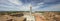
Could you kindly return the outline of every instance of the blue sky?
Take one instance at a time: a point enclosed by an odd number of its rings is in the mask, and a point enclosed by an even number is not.
[[[29,7],[32,6],[32,10],[35,11],[60,11],[60,0],[0,0],[0,11],[29,11]]]

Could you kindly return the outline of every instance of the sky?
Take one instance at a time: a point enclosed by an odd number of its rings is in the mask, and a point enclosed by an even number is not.
[[[29,11],[30,9],[30,5],[32,7],[32,11],[60,11],[60,0],[0,0],[0,11]]]

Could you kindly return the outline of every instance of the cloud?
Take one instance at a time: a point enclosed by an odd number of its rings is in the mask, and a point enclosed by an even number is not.
[[[23,3],[18,0],[7,0],[10,2],[17,5],[23,5],[21,4]]]
[[[33,3],[31,2],[35,3],[39,3],[43,1],[44,0],[20,0],[21,2],[26,3]]]
[[[0,11],[20,11],[20,9],[19,9],[21,5],[19,1],[19,4],[16,0],[14,1],[12,0],[11,2],[7,0],[0,0]],[[16,4],[16,2],[17,2],[17,3]]]
[[[59,11],[60,6],[59,6],[60,5],[60,3],[57,4],[55,4],[55,1],[56,3],[59,2],[60,0],[0,0],[0,11],[29,11],[31,5],[32,6],[32,9],[34,12],[35,10],[39,10],[39,11],[54,11],[55,10],[55,11]],[[58,4],[59,4],[59,5]],[[59,6],[59,7],[58,7]],[[55,7],[56,7],[56,8]]]
[[[1,10],[2,9],[4,11],[29,11],[30,6],[32,6],[32,5],[28,3],[23,5],[20,4],[24,4],[18,0],[3,0],[0,2],[1,4],[0,5],[0,9],[1,7],[0,12]],[[34,5],[33,8],[34,9],[38,8],[38,6],[35,7]],[[37,5],[41,4],[43,3],[40,3]],[[3,3],[1,3],[1,2],[2,2]]]
[[[49,6],[45,8],[37,9],[37,11],[60,11],[60,4],[55,5]]]
[[[49,4],[55,4],[60,3],[60,0],[44,0],[44,3]]]

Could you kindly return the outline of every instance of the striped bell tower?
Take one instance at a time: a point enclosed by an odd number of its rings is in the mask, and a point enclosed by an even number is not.
[[[32,6],[30,6],[30,13],[28,17],[27,15],[26,21],[35,21],[35,17],[33,16],[32,15]]]
[[[32,6],[30,6],[30,16],[32,16]]]

